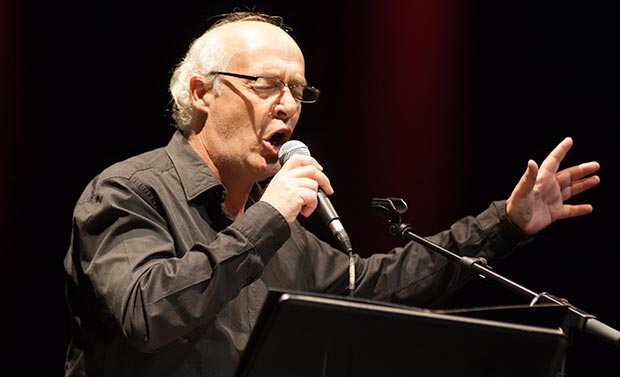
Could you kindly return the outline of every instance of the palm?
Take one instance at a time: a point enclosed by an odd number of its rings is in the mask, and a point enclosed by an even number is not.
[[[566,138],[555,148],[543,162],[539,168],[533,160],[529,160],[527,170],[515,188],[507,202],[507,210],[509,218],[523,231],[528,235],[532,235],[543,229],[556,220],[588,214],[592,211],[592,206],[588,204],[581,204],[573,205],[564,203],[570,198],[597,185],[601,181],[597,175],[590,175],[599,170],[599,164],[595,162],[590,162],[574,166],[558,171],[561,162],[572,145],[572,139]]]

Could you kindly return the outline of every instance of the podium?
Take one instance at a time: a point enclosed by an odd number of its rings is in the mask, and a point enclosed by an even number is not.
[[[405,376],[430,377],[554,377],[562,370],[568,342],[567,336],[560,327],[567,309],[561,305],[519,306],[473,309],[461,311],[434,311],[366,300],[327,295],[318,295],[300,292],[270,291],[236,372],[236,377],[401,377]]]

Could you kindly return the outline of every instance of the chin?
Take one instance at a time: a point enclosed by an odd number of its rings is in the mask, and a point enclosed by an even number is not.
[[[267,179],[273,177],[280,169],[280,165],[278,164],[270,164],[266,166],[266,167],[263,171],[265,176],[264,179]]]
[[[280,169],[280,165],[278,162],[274,163],[268,163],[266,160],[265,163],[260,166],[256,166],[255,172],[256,176],[255,177],[256,181],[263,181],[268,179],[274,176]]]

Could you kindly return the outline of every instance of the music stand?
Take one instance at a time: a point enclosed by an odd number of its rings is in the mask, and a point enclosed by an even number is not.
[[[338,376],[361,377],[396,377],[407,376],[430,377],[553,377],[561,370],[568,341],[566,336],[559,327],[546,327],[476,318],[449,314],[427,310],[344,297],[280,291],[270,291],[236,372],[236,377],[323,377]],[[565,313],[555,305],[551,307],[529,308],[547,323],[560,323]],[[496,309],[481,312],[502,312]]]

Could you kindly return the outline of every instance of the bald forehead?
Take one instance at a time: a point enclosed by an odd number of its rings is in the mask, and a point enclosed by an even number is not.
[[[301,52],[297,44],[291,36],[279,27],[265,22],[257,21],[238,21],[219,26],[216,30],[229,46],[233,48],[248,49],[264,45],[277,43],[281,48],[285,46]]]

